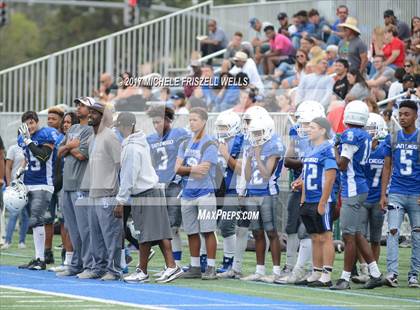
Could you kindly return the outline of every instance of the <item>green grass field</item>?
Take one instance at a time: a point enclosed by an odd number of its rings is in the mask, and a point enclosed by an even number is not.
[[[420,289],[408,288],[406,276],[410,260],[411,248],[408,249],[400,249],[400,287],[396,289],[385,287],[369,290],[362,290],[357,284],[352,284],[352,290],[341,292],[333,292],[326,289],[320,289],[290,286],[282,286],[274,284],[245,282],[237,280],[219,280],[215,281],[185,280],[181,279],[167,285],[196,288],[212,291],[218,291],[235,294],[249,295],[279,300],[286,300],[312,304],[337,306],[358,309],[380,309],[410,308],[420,309]],[[85,309],[110,308],[115,309],[130,308],[126,306],[108,305],[90,301],[58,297],[47,295],[8,290],[0,288],[0,309],[61,309],[70,308]],[[7,250],[2,250],[0,254],[0,264],[17,266],[28,261],[33,255],[32,235],[28,235],[26,249],[17,249],[17,241]],[[247,252],[244,261],[244,274],[255,272],[255,252]],[[149,274],[156,272],[164,265],[162,256],[156,247],[156,254],[150,263]],[[333,279],[338,279],[343,263],[343,254],[337,254],[334,267]],[[385,248],[382,248],[380,267],[381,271],[385,271]],[[189,264],[188,251],[185,245],[182,264]],[[131,253],[134,259],[130,266],[130,272],[134,270],[135,263],[138,257],[136,253]],[[56,262],[60,263],[60,251],[54,250]],[[271,271],[270,257],[267,257],[267,272]],[[60,237],[55,235],[54,244],[59,244]],[[222,259],[223,253],[219,249],[218,258]]]

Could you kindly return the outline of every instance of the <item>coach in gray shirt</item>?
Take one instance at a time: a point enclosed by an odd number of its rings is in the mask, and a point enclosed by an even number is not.
[[[80,123],[72,126],[68,131],[59,149],[58,154],[59,158],[64,157],[62,207],[65,220],[65,225],[68,230],[73,247],[73,255],[69,269],[57,273],[58,276],[71,276],[76,275],[80,278],[91,278],[91,273],[90,271],[93,266],[93,260],[92,255],[89,250],[90,246],[90,237],[88,227],[88,208],[76,207],[76,201],[85,195],[80,188],[88,162],[88,141],[93,132],[92,127],[88,126],[89,105],[93,104],[94,100],[89,97],[85,97],[76,99],[77,113]]]

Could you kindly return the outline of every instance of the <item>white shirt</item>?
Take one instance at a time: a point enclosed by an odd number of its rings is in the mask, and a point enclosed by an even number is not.
[[[394,97],[399,94],[403,91],[403,87],[401,82],[395,81],[390,86],[388,93],[388,98],[390,98]]]
[[[248,58],[246,62],[242,68],[238,67],[235,65],[229,72],[230,74],[235,75],[241,72],[246,73],[249,79],[249,83],[257,87],[258,88],[260,93],[263,94],[264,92],[264,86],[262,82],[261,78],[258,72],[257,67],[253,59]]]

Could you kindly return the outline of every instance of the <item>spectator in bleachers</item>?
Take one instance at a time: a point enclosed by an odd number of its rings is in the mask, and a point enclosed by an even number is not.
[[[258,19],[254,17],[249,20],[250,27],[255,31],[255,36],[251,41],[252,46],[254,47],[255,53],[257,55],[261,53],[264,53],[269,50],[269,45],[263,31],[263,28],[264,24],[270,24],[268,23],[263,23]]]
[[[334,93],[339,99],[344,100],[346,96],[350,89],[350,85],[348,80],[347,78],[347,74],[349,69],[349,65],[347,60],[343,59],[338,59],[335,63],[335,69],[336,77],[335,82],[333,87],[333,91]]]
[[[288,37],[290,37],[289,28],[290,26],[288,21],[288,17],[286,13],[285,12],[281,12],[277,15],[277,19],[279,23],[279,27],[277,32],[284,35]]]
[[[403,67],[405,59],[405,46],[403,41],[398,38],[398,31],[396,26],[392,25],[388,25],[385,30],[384,41],[385,44],[382,50],[385,58],[386,59],[384,65],[386,66],[390,66],[395,69],[397,67]]]
[[[336,61],[338,58],[338,46],[336,45],[331,45],[327,46],[326,50],[328,65],[329,67],[333,66]]]
[[[175,95],[171,96],[172,102],[173,100],[173,105],[175,113],[176,114],[189,114],[189,112],[187,108],[186,107],[186,100],[185,96],[183,92],[177,92]]]
[[[334,23],[332,24],[331,29],[331,30],[325,32],[329,32],[329,36],[327,41],[327,45],[337,45],[344,36],[344,33],[340,30],[339,25],[345,23],[346,20],[348,16],[349,11],[346,5],[340,5],[336,10],[336,16],[338,17]]]
[[[402,21],[398,20],[393,11],[389,9],[384,12],[384,20],[385,26],[387,26],[391,24],[396,26],[398,30],[398,37],[403,41],[407,41],[410,37],[410,29],[407,23],[406,23]]]
[[[405,61],[404,67],[405,73],[413,75],[420,74],[420,67],[418,63],[417,64],[413,58],[409,58],[407,57]]]
[[[383,55],[376,55],[373,60],[373,64],[377,72],[372,76],[372,78],[367,81],[367,84],[371,90],[372,95],[379,101],[385,99],[390,85],[394,80],[394,76],[395,70],[385,65],[385,59]]]
[[[403,91],[402,80],[405,74],[405,70],[402,68],[397,68],[395,71],[394,75],[395,81],[390,85],[388,93],[388,98],[391,98],[399,94]]]
[[[291,62],[294,52],[292,43],[288,37],[284,35],[275,32],[274,26],[268,25],[263,29],[269,41],[270,47],[270,51],[266,52],[261,55],[262,59],[262,63],[265,74],[269,74],[273,73],[274,69],[280,62],[285,61]]]
[[[294,66],[294,71],[295,71],[294,75],[293,75],[282,80],[281,84],[281,88],[286,89],[296,87],[299,83],[300,79],[305,75],[311,73],[310,68],[306,66],[309,60],[308,53],[304,50],[302,48],[297,50],[296,57],[296,62]]]
[[[201,67],[202,65],[200,61],[196,60],[192,60],[190,64],[191,70],[192,71],[189,76],[189,77],[193,78],[197,78],[201,77]],[[187,98],[188,98],[192,95],[194,90],[196,86],[190,83],[185,85],[184,86],[184,93]]]
[[[233,108],[233,111],[237,113],[243,113],[248,109],[251,107],[257,105],[254,103],[256,103],[259,92],[257,88],[254,85],[250,84],[249,86],[245,88],[240,90],[240,96],[238,104]]]
[[[222,67],[221,72],[227,72],[231,68],[232,62],[231,64],[231,59],[235,56],[236,52],[240,51],[244,52],[249,56],[247,57],[253,58],[254,56],[254,51],[252,45],[248,42],[242,42],[243,36],[244,35],[240,32],[235,32],[233,36],[231,41],[229,43],[225,53],[224,54],[224,59]]]
[[[330,29],[330,25],[329,24],[324,17],[320,17],[320,16],[319,12],[315,9],[311,9],[308,13],[308,19],[310,23],[314,25],[314,31],[312,35],[318,40],[326,42],[328,38],[329,35],[325,32],[326,29]]]
[[[410,47],[408,51],[408,56],[415,59],[415,63],[419,64],[420,62],[420,38],[416,38],[411,41]]]
[[[133,82],[133,75],[129,72],[125,72],[120,75],[121,81],[119,88],[117,92],[117,96],[114,99],[115,101],[135,95],[139,95],[140,93],[138,87],[135,86]]]
[[[200,40],[200,49],[203,57],[216,52],[223,49],[227,47],[228,43],[228,40],[223,30],[217,27],[217,23],[214,19],[210,19],[207,24],[208,30],[207,38]],[[210,64],[213,63],[211,59],[207,62]]]
[[[218,85],[215,87],[218,92],[215,98],[215,106],[213,109],[214,112],[221,112],[229,109],[233,107],[239,100],[239,87],[232,84],[234,77],[231,73],[222,73],[219,78]]]
[[[379,55],[383,54],[383,49],[385,42],[384,44],[385,28],[383,27],[378,26],[376,27],[375,27],[372,34],[371,53],[372,57],[379,54]]]
[[[316,45],[315,40],[311,39],[313,38],[305,37],[300,40],[300,49],[304,50],[307,54],[309,54],[310,49]]]
[[[211,111],[215,105],[215,103],[216,95],[212,85],[203,84],[201,85],[200,85],[203,95],[205,102],[206,102],[208,111]],[[214,73],[213,67],[210,65],[204,65],[202,68],[202,73],[201,77],[212,81],[212,84],[215,84],[217,80]]]
[[[94,96],[98,97],[102,100],[108,101],[111,100],[117,95],[118,87],[113,81],[111,74],[105,72],[101,74],[100,79],[100,86],[98,90],[94,90]]]
[[[314,47],[311,51],[314,56],[310,61],[308,65],[312,67],[313,73],[303,76],[300,81],[297,90],[296,99],[296,103],[298,104],[306,100],[312,100],[320,102],[326,110],[330,103],[334,82],[333,78],[326,74],[327,67],[327,63],[326,56],[324,51],[313,53],[313,49],[321,49],[318,47]]]
[[[413,38],[420,38],[420,17],[416,16],[414,16],[411,20],[411,40],[413,40]]]
[[[264,86],[262,82],[261,78],[258,72],[256,64],[253,59],[248,57],[245,52],[237,52],[233,58],[234,64],[233,68],[228,72],[234,76],[241,72],[247,74],[250,84],[255,85],[258,89],[260,93],[264,93]]]
[[[159,95],[159,100],[162,102],[168,102],[170,98],[170,88],[168,87],[164,87],[162,88],[161,89]]]
[[[348,93],[345,98],[345,102],[347,103],[356,100],[363,100],[370,95],[370,91],[365,79],[358,69],[350,69],[347,75],[347,78],[351,87],[349,92]]]
[[[343,30],[343,39],[339,43],[339,57],[349,60],[349,65],[351,69],[357,69],[361,72],[365,71],[368,62],[367,53],[367,47],[365,43],[361,40],[360,35],[360,31],[357,26],[358,23],[356,19],[352,17],[348,17],[345,22],[339,25]]]
[[[365,99],[365,103],[367,104],[369,111],[369,113],[373,113],[380,114],[379,108],[374,97],[370,96]]]
[[[308,20],[308,16],[307,11],[303,10],[301,10],[294,15],[295,19],[296,17],[298,22],[297,28],[297,32],[293,33],[292,38],[293,47],[297,50],[300,46],[300,40],[301,38],[314,33],[314,25],[309,22]]]
[[[274,94],[264,98],[264,103],[263,107],[269,112],[275,112],[286,113],[290,112],[291,108],[291,101],[290,97],[285,94],[280,95],[276,96]]]

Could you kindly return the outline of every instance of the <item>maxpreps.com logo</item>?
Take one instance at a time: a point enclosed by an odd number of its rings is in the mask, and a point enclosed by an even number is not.
[[[258,220],[259,218],[259,211],[225,211],[221,209],[220,209],[213,211],[199,209],[197,219],[200,220]]]

